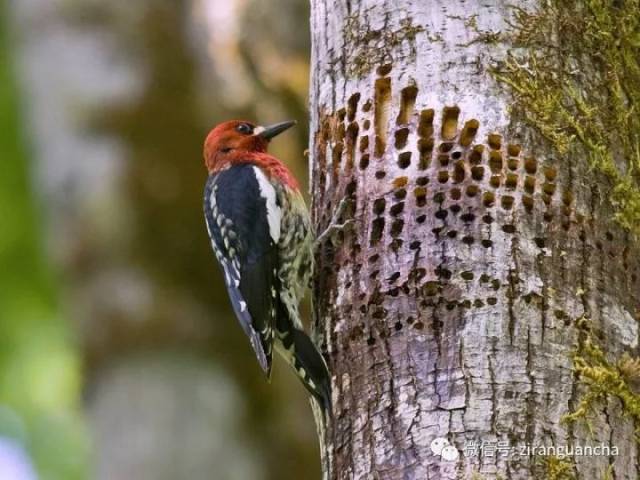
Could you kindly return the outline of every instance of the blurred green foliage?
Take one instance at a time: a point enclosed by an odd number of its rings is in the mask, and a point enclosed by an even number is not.
[[[28,154],[20,127],[19,102],[11,56],[10,42],[5,4],[0,4],[0,435],[11,437],[24,445],[36,463],[40,478],[69,480],[85,478],[86,452],[85,436],[77,413],[80,388],[79,361],[70,338],[68,325],[63,321],[57,299],[56,280],[43,252],[43,229],[36,202],[31,193]]]

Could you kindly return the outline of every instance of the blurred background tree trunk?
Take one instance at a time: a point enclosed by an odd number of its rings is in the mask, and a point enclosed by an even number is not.
[[[560,2],[444,1],[312,0],[311,154],[313,215],[320,232],[343,197],[354,201],[344,218],[355,217],[355,228],[320,250],[315,298],[322,341],[333,374],[334,420],[326,449],[332,461],[331,479],[638,478],[638,443],[639,399],[634,386],[637,379],[639,279],[637,171],[640,166],[637,111],[640,106],[637,31],[637,2]],[[521,452],[518,447],[561,446],[568,448],[604,444],[618,451],[567,458]],[[445,452],[430,447],[438,437],[454,446]]]
[[[234,117],[269,123],[293,117],[299,121],[298,136],[273,146],[276,154],[291,161],[300,178],[304,178],[305,102],[308,84],[308,30],[308,7],[300,1],[145,0],[132,2],[22,0],[6,2],[12,29],[10,47],[15,56],[33,162],[30,171],[34,194],[44,213],[40,238],[56,270],[60,272],[61,324],[75,333],[76,363],[82,364],[82,378],[72,377],[75,394],[81,385],[92,448],[90,478],[114,480],[145,479],[256,479],[311,478],[319,470],[313,424],[303,389],[286,368],[276,368],[273,384],[267,384],[233,315],[204,227],[202,193],[206,177],[201,149],[206,133],[215,123]],[[29,268],[34,255],[14,256]],[[49,436],[40,435],[43,442],[62,437],[52,428]],[[53,451],[52,458],[80,461]],[[4,206],[20,213],[11,199]],[[42,479],[73,477],[44,475]]]

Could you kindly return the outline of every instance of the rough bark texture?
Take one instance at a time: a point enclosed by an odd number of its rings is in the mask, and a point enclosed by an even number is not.
[[[550,146],[510,111],[511,96],[488,72],[512,47],[504,35],[513,12],[504,1],[435,1],[312,0],[311,166],[313,213],[319,231],[326,226],[341,198],[351,198],[353,207],[343,217],[354,217],[356,225],[319,253],[315,299],[320,333],[333,375],[334,419],[325,448],[331,460],[331,479],[549,478],[638,479],[638,448],[634,434],[633,396],[596,394],[580,367],[593,361],[582,354],[594,344],[603,350],[614,373],[621,374],[616,362],[626,351],[637,356],[639,291],[638,241],[613,221],[614,212],[607,199],[610,186],[605,177],[591,171],[583,156],[559,160]],[[601,445],[618,448],[618,455],[560,457],[521,454],[517,447]],[[432,453],[431,441],[444,436],[462,455],[450,462]],[[585,398],[594,400],[585,420],[561,421],[562,416],[580,411]],[[472,443],[485,444],[484,454],[469,455]],[[536,8],[536,2],[519,2],[522,8]],[[516,449],[505,455],[505,445]]]

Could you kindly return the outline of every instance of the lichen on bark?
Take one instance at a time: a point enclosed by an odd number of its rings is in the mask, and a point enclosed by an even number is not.
[[[582,333],[575,351],[572,356],[575,374],[585,390],[574,410],[563,417],[564,422],[584,421],[591,431],[589,419],[595,408],[601,408],[610,398],[618,398],[625,414],[632,418],[636,429],[636,441],[640,443],[640,396],[638,392],[638,382],[640,378],[640,358],[634,357],[625,352],[619,359],[612,361],[608,359],[606,354],[598,344],[590,322],[584,318],[580,318],[576,322]]]
[[[509,56],[492,71],[496,79],[509,86],[516,100],[513,113],[538,130],[552,145],[561,157],[587,155],[591,168],[606,175],[611,181],[611,201],[617,212],[617,221],[636,234],[640,234],[640,111],[640,4],[640,0],[585,0],[580,2],[550,0],[542,3],[534,12],[516,8],[511,33],[514,47]]]
[[[399,45],[408,47],[406,53],[405,59],[416,56],[415,41],[416,35],[426,30],[423,26],[414,24],[411,16],[400,19],[396,27],[390,28],[386,23],[379,28],[371,28],[370,22],[366,19],[367,12],[362,16],[362,12],[357,12],[346,18],[343,33],[349,57],[345,62],[349,76],[361,77],[370,72],[376,66],[390,63],[399,58],[394,58],[394,51],[396,57]]]

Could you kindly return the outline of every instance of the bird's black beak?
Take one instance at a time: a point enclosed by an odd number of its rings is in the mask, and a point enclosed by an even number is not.
[[[271,139],[293,126],[298,122],[294,121],[286,121],[278,123],[268,126],[262,128],[264,129],[257,134],[267,140]]]

